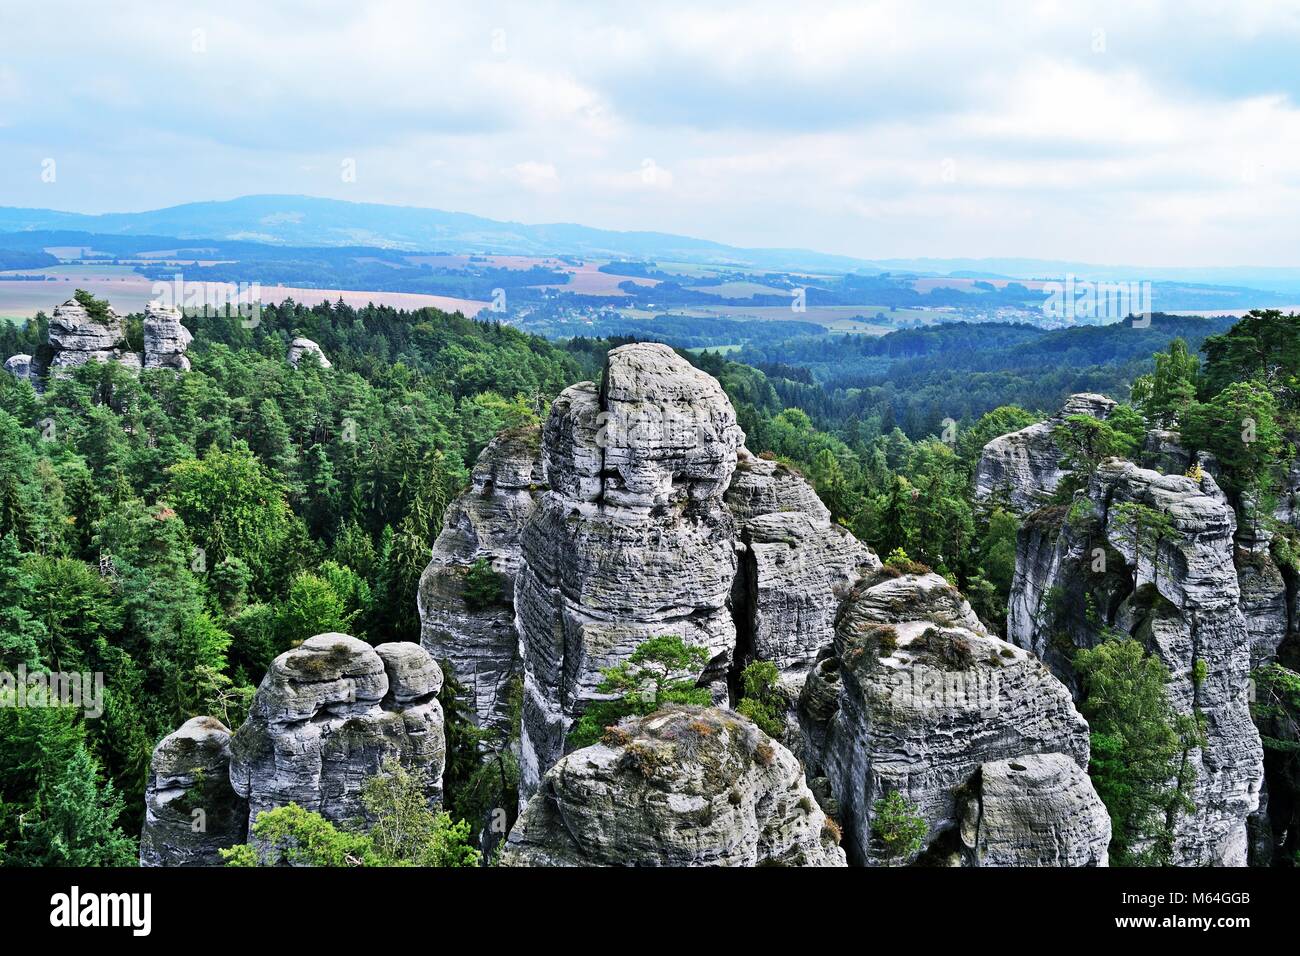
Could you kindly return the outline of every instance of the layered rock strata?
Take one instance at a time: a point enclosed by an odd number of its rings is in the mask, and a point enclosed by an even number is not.
[[[568,727],[590,702],[600,698],[601,670],[621,662],[650,637],[672,635],[707,650],[711,661],[697,680],[713,687],[717,700],[726,700],[725,680],[737,639],[728,603],[736,568],[735,522],[723,501],[743,438],[730,403],[717,381],[694,368],[663,345],[636,344],[610,351],[600,386],[584,382],[566,389],[556,400],[543,430],[542,457],[547,490],[541,495],[522,535],[523,564],[514,593],[524,666],[521,796],[529,796],[563,753]]]
[[[794,756],[743,718],[723,709],[674,707],[644,718],[626,720],[607,732],[602,742],[567,755],[549,770],[509,837],[502,863],[509,866],[845,866],[844,854],[835,841],[837,836],[806,785],[801,766]]]
[[[1195,812],[1177,817],[1174,861],[1179,865],[1240,865],[1246,862],[1246,819],[1258,805],[1262,769],[1260,741],[1247,709],[1252,649],[1233,554],[1237,517],[1208,472],[1195,479],[1178,475],[1165,476],[1113,458],[1099,466],[1084,496],[1072,504],[1031,514],[1019,536],[1008,623],[1009,639],[1041,656],[1064,681],[1079,689],[1070,661],[1074,648],[1093,647],[1107,634],[1125,633],[1141,641],[1170,671],[1169,697],[1177,711],[1202,717],[1207,744],[1188,755],[1196,767]],[[1136,524],[1144,519],[1150,527],[1167,521],[1168,532],[1144,534]]]
[[[900,861],[872,830],[883,799],[900,791],[926,825],[920,855],[940,859],[959,853],[958,837],[966,812],[966,802],[983,764],[1057,753],[1083,771],[1089,758],[1088,729],[1066,690],[1033,655],[988,634],[965,600],[949,583],[934,573],[902,575],[888,567],[873,579],[862,582],[842,610],[833,642],[809,676],[800,705],[809,749],[805,759],[811,777],[825,777],[839,814],[850,862],[871,865]],[[1094,857],[1095,828],[1081,827],[1062,837],[1068,845],[1020,846],[1018,856],[1040,860]],[[1008,837],[988,837],[982,854],[977,832],[970,859],[997,866],[1010,851],[987,849]],[[1091,791],[1085,776],[1077,789]]]
[[[143,369],[168,368],[177,371],[189,371],[190,363],[185,354],[192,339],[191,333],[182,325],[180,312],[152,302],[146,307],[143,324],[145,350],[141,354],[128,348],[125,320],[109,306],[94,315],[74,298],[55,308],[48,325],[48,342],[34,355],[14,355],[5,362],[5,369],[16,377],[25,378],[41,389],[47,376],[65,377],[89,362],[116,363],[135,373]]]
[[[1086,773],[1072,758],[1056,752],[987,762],[982,765],[963,813],[960,831],[966,865],[990,867],[1095,867],[1107,865],[1111,828],[1109,816]]]
[[[1055,428],[1072,415],[1084,415],[1105,420],[1117,404],[1105,396],[1089,393],[1071,395],[1056,416],[992,440],[984,448],[975,474],[975,496],[978,501],[1002,504],[1019,513],[1025,513],[1047,503],[1058,485],[1068,472],[1061,464],[1062,453],[1054,438]]]
[[[436,696],[442,685],[442,674],[435,660],[413,643],[390,643],[374,647],[344,634],[319,634],[275,659],[259,687],[248,718],[231,739],[230,779],[236,793],[248,802],[250,827],[259,813],[293,802],[336,823],[350,823],[365,817],[360,794],[366,782],[389,758],[423,775],[430,802],[440,800],[445,752],[443,713]]]
[[[144,351],[143,358],[143,368],[148,369],[163,368],[181,372],[190,371],[191,365],[186,353],[193,337],[182,323],[182,316],[179,310],[163,307],[156,303],[150,303],[146,309],[143,320]]]
[[[300,336],[293,339],[287,353],[287,360],[294,368],[298,368],[304,359],[315,362],[323,369],[331,369],[332,365],[319,344],[310,339]]]
[[[829,643],[839,605],[855,583],[880,568],[879,558],[846,529],[832,522],[831,516],[810,485],[787,465],[750,455],[743,447],[725,501],[738,522],[740,563],[733,598],[746,659],[774,661],[784,682],[797,692],[820,651]]]
[[[195,717],[160,742],[153,752],[146,788],[146,815],[140,842],[140,866],[218,866],[223,864],[219,851],[245,841],[248,821],[247,803],[232,789],[229,773],[231,731],[212,717]]]
[[[33,366],[33,356],[26,354],[18,354],[8,358],[4,363],[4,371],[18,379],[34,381],[35,377]]]
[[[511,714],[510,685],[521,673],[518,633],[515,624],[514,589],[522,561],[520,536],[533,511],[536,498],[545,488],[541,458],[540,427],[531,427],[501,434],[486,446],[472,471],[472,488],[449,506],[429,564],[422,577],[417,597],[422,626],[421,644],[434,658],[445,663],[463,690],[476,726],[507,730]]]

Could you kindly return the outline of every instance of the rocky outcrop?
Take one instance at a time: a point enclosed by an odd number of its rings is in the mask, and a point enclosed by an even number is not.
[[[519,636],[515,626],[514,588],[522,562],[520,536],[545,485],[542,473],[540,428],[535,426],[501,434],[482,451],[473,470],[471,488],[449,506],[429,564],[422,577],[417,598],[422,625],[421,645],[436,659],[445,663],[462,687],[476,726],[507,730],[510,717],[509,686],[520,674]],[[485,587],[485,569],[495,576],[496,589]]]
[[[1246,857],[1246,819],[1258,803],[1262,772],[1260,742],[1246,707],[1252,642],[1243,611],[1233,553],[1236,515],[1208,472],[1195,479],[1178,475],[1164,476],[1115,458],[1101,464],[1085,493],[1073,506],[1045,509],[1030,516],[1020,533],[1008,621],[1009,639],[1041,656],[1064,681],[1077,688],[1078,682],[1069,661],[1074,648],[1095,646],[1106,633],[1122,632],[1142,641],[1170,670],[1169,697],[1177,711],[1203,715],[1207,746],[1188,755],[1196,765],[1195,812],[1177,818],[1174,853],[1176,865],[1244,865]],[[1171,530],[1160,537],[1133,533],[1139,507],[1167,522]]]
[[[966,865],[990,867],[1094,867],[1107,865],[1111,828],[1109,816],[1086,773],[1073,758],[1055,752],[987,762],[980,767],[962,818],[960,833]]]
[[[152,301],[146,308],[143,321],[144,348],[143,369],[165,368],[183,372],[191,369],[190,361],[185,354],[192,340],[192,334],[182,325],[182,316],[179,310],[164,307]]]
[[[726,699],[725,679],[737,638],[728,603],[736,568],[735,521],[723,502],[743,439],[731,405],[718,382],[661,345],[635,344],[610,351],[600,386],[584,382],[566,389],[555,401],[543,432],[542,459],[547,490],[542,494],[522,534],[523,564],[514,593],[524,666],[521,791],[524,798],[538,787],[543,773],[561,757],[569,725],[598,695],[601,670],[621,662],[648,638],[670,634],[708,650],[710,661],[698,681],[714,687],[716,700]]]
[[[309,357],[324,369],[332,369],[332,364],[328,359],[319,345],[311,339],[299,336],[292,340],[287,355],[287,360],[294,368],[298,368],[305,357]]]
[[[965,802],[984,764],[1056,753],[1083,769],[1089,758],[1088,729],[1066,690],[1033,655],[988,634],[965,600],[946,580],[932,573],[903,575],[889,567],[859,586],[843,607],[833,641],[808,678],[800,706],[809,747],[809,777],[825,777],[840,815],[849,861],[868,865],[888,862],[888,851],[872,833],[879,802],[896,790],[915,806],[926,827],[923,854],[940,860],[959,853],[959,831],[966,814]],[[1052,833],[1055,842],[1020,846],[1014,851],[1020,858],[1041,860],[1095,856],[1096,829],[1080,826],[1069,835]],[[1005,834],[988,837],[981,856],[977,826],[972,858],[990,866],[1003,859]],[[1085,779],[1076,789],[1091,790]]]
[[[4,371],[18,379],[30,381],[35,379],[33,368],[33,357],[28,354],[18,354],[7,359],[4,364]]]
[[[879,558],[846,529],[834,523],[810,484],[786,465],[755,457],[743,448],[725,501],[738,521],[740,565],[732,598],[742,643],[741,658],[773,661],[796,696],[819,652],[830,644],[837,609],[854,584],[880,567]]]
[[[746,720],[728,711],[706,708],[673,707],[644,718],[626,720],[608,731],[602,743],[571,753],[551,768],[510,834],[502,863],[511,866],[843,866],[846,862],[836,836],[805,783],[802,769],[793,755]]]
[[[142,866],[222,866],[219,850],[245,841],[248,818],[247,804],[233,791],[229,776],[231,732],[219,721],[210,717],[195,717],[160,742],[154,751],[146,787],[146,817],[140,841],[140,862]]]
[[[1049,502],[1054,491],[1068,472],[1061,465],[1061,452],[1053,436],[1054,429],[1072,415],[1085,415],[1105,420],[1117,404],[1112,400],[1099,394],[1081,393],[1070,397],[1059,412],[1051,418],[995,439],[984,446],[975,476],[975,500],[991,504],[998,503],[1023,514]]]
[[[1300,528],[1300,457],[1291,462],[1278,495],[1276,509],[1273,515],[1276,519],[1296,528]]]
[[[1151,429],[1146,433],[1141,450],[1141,462],[1143,466],[1158,471],[1163,474],[1183,474],[1192,466],[1192,454],[1182,443],[1179,433],[1175,431],[1159,429]]]
[[[365,783],[390,758],[424,775],[429,800],[440,800],[445,752],[443,714],[436,696],[443,683],[439,665],[417,644],[391,643],[373,647],[350,636],[333,633],[318,635],[276,658],[259,686],[247,721],[231,739],[230,780],[237,794],[248,801],[250,827],[260,812],[293,802],[340,824],[364,817],[360,796]]]
[[[662,345],[640,344],[611,350],[600,384],[579,383],[559,396],[543,429],[507,433],[487,446],[476,464],[472,488],[451,505],[419,589],[424,648],[451,667],[481,725],[505,730],[511,714],[506,690],[523,670],[522,762],[525,797],[563,754],[569,726],[599,694],[601,671],[625,659],[651,636],[675,635],[709,650],[711,662],[696,676],[720,704],[735,696],[740,668],[758,658],[777,663],[785,699],[795,701],[807,670],[832,637],[836,609],[853,584],[880,565],[875,555],[835,523],[809,483],[789,467],[746,451],[730,402],[717,382]]]
[[[146,307],[143,323],[145,350],[143,354],[128,350],[125,320],[106,304],[92,312],[74,297],[54,309],[48,328],[48,344],[40,349],[36,356],[16,355],[6,361],[5,369],[15,376],[28,379],[39,389],[47,376],[65,377],[89,362],[113,362],[137,374],[143,369],[168,368],[177,371],[189,371],[191,366],[185,353],[192,339],[191,333],[182,325],[180,312],[152,302]]]
[[[48,341],[52,354],[46,366],[38,371],[59,377],[91,361],[119,363],[133,370],[138,370],[141,365],[140,355],[128,351],[125,322],[111,307],[104,307],[103,311],[92,315],[75,297],[55,308],[48,325]]]
[[[1286,579],[1272,556],[1270,547],[1273,536],[1248,512],[1241,522],[1237,533],[1235,559],[1240,597],[1239,603],[1249,632],[1251,666],[1257,667],[1276,659],[1280,648],[1290,632],[1291,622],[1290,596]]]

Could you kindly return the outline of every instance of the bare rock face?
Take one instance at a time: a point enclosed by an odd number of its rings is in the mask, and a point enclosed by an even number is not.
[[[28,354],[17,354],[7,359],[4,364],[4,371],[16,378],[31,381],[35,379],[33,368],[33,357]]]
[[[1164,476],[1115,458],[1101,464],[1084,497],[1069,508],[1048,509],[1030,516],[1020,533],[1007,634],[1016,645],[1032,649],[1066,682],[1078,688],[1068,655],[1072,647],[1093,647],[1102,639],[1103,628],[1124,632],[1142,641],[1170,670],[1169,699],[1178,712],[1203,714],[1208,745],[1190,756],[1196,765],[1195,812],[1177,818],[1174,853],[1176,865],[1243,865],[1246,861],[1246,820],[1258,804],[1262,774],[1261,746],[1247,706],[1252,647],[1233,559],[1236,516],[1209,473],[1197,480],[1179,475]],[[1137,504],[1169,519],[1174,533],[1159,542],[1136,540],[1125,506]]]
[[[926,824],[925,854],[939,859],[957,852],[966,796],[984,764],[1056,753],[1082,770],[1089,759],[1088,725],[1076,711],[1067,689],[1032,655],[988,634],[962,596],[936,573],[897,576],[895,569],[888,569],[858,587],[841,612],[833,644],[810,674],[800,703],[810,752],[806,755],[809,777],[826,777],[842,823],[849,861],[870,866],[888,861],[886,850],[871,832],[879,801],[896,790],[915,805]],[[1065,852],[1056,844],[1025,843],[1015,851],[1022,858],[1049,859],[1086,854],[1074,839],[1093,832],[1080,829]],[[989,866],[1002,859],[1000,851],[973,858]],[[1078,786],[1091,790],[1086,778]]]
[[[1181,442],[1179,432],[1159,429],[1151,429],[1146,433],[1141,451],[1142,465],[1165,474],[1184,474],[1190,467],[1193,461],[1190,452]]]
[[[743,522],[769,514],[799,512],[818,522],[829,522],[831,515],[811,485],[796,471],[779,461],[753,455],[743,446],[738,453],[738,461],[726,494],[726,503],[739,522]]]
[[[195,717],[160,742],[153,753],[146,791],[146,817],[140,841],[140,866],[220,866],[223,862],[218,851],[245,841],[248,819],[247,803],[234,792],[229,777],[231,731],[212,717]]]
[[[1237,572],[1241,608],[1249,634],[1251,666],[1257,667],[1276,659],[1280,647],[1288,635],[1290,624],[1290,612],[1287,585],[1282,573],[1268,551],[1242,556],[1238,563]]]
[[[50,344],[57,349],[66,351],[92,353],[124,348],[126,340],[125,326],[121,317],[110,307],[104,316],[93,317],[74,297],[56,308],[49,322],[48,336]]]
[[[540,428],[534,427],[501,434],[483,450],[474,468],[472,488],[448,507],[442,531],[434,545],[431,562],[422,576],[418,596],[422,628],[421,645],[436,659],[449,665],[457,681],[463,686],[476,726],[506,729],[510,716],[508,685],[522,673],[514,601],[515,580],[522,564],[520,536],[545,485],[542,474]],[[485,561],[500,582],[496,595],[467,594],[467,576],[476,562]]]
[[[191,365],[185,354],[192,340],[192,334],[182,325],[182,316],[179,310],[163,307],[157,303],[150,303],[146,308],[143,321],[144,345],[143,367],[147,369],[166,368],[178,371],[190,371]]]
[[[538,787],[543,773],[561,757],[569,725],[598,694],[601,669],[620,663],[648,638],[670,634],[708,650],[712,661],[698,679],[715,687],[715,699],[725,699],[724,679],[737,638],[727,603],[736,571],[735,523],[723,500],[743,439],[731,405],[718,382],[661,345],[641,343],[610,351],[600,387],[584,382],[566,389],[556,400],[543,432],[542,459],[546,486],[521,536],[524,562],[514,595],[525,666],[520,788],[524,798]]]
[[[276,658],[258,689],[248,719],[231,740],[230,780],[237,794],[248,801],[250,827],[259,813],[293,802],[338,824],[364,817],[360,794],[367,779],[379,772],[385,759],[394,758],[407,768],[425,773],[429,800],[440,800],[445,752],[443,714],[436,696],[442,685],[442,672],[425,650],[412,643],[391,643],[373,647],[348,635],[320,634]]]
[[[643,718],[625,720],[607,733],[603,742],[570,754],[549,770],[509,837],[502,864],[510,866],[845,866],[845,858],[824,815],[805,784],[802,768],[792,754],[744,719],[728,711],[704,708],[673,707]]]
[[[1276,519],[1295,527],[1300,528],[1300,459],[1292,460],[1281,490],[1278,495],[1277,505],[1274,515]]]
[[[1084,771],[1070,756],[1055,754],[1037,754],[983,763],[978,773],[974,794],[965,806],[960,834],[968,865],[991,867],[1106,867],[1112,827],[1107,811]]]
[[[134,371],[138,371],[141,366],[140,355],[128,351],[125,324],[121,316],[109,307],[103,315],[93,316],[74,298],[55,308],[49,322],[48,339],[53,354],[48,363],[48,372],[56,377],[69,374],[72,370],[92,361],[103,362],[117,362]]]
[[[319,345],[312,340],[301,336],[293,339],[287,354],[287,360],[294,368],[298,368],[305,357],[309,356],[324,369],[332,369],[332,364],[328,359]]]
[[[988,503],[1001,503],[1017,513],[1025,513],[1047,503],[1067,471],[1061,467],[1061,452],[1053,437],[1053,430],[1071,415],[1085,415],[1104,420],[1116,406],[1115,402],[1100,394],[1080,393],[1070,397],[1059,412],[1051,418],[992,440],[984,448],[975,474],[975,495],[977,500]]]
[[[854,584],[880,567],[879,558],[846,529],[835,524],[810,484],[786,465],[755,457],[743,448],[725,500],[739,524],[740,565],[733,598],[747,658],[776,662],[784,681],[793,686],[795,697],[818,653],[832,642],[836,612]]]

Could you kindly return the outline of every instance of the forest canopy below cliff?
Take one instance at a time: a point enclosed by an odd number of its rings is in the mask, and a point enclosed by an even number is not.
[[[105,674],[104,714],[95,721],[66,710],[0,709],[0,852],[6,865],[133,863],[149,758],[157,740],[191,717],[206,713],[236,727],[271,659],[315,633],[344,630],[372,643],[420,640],[415,591],[448,502],[463,490],[477,454],[500,430],[539,421],[564,386],[598,377],[611,340],[546,341],[509,327],[440,312],[286,304],[263,308],[260,324],[250,330],[234,319],[191,319],[193,372],[148,370],[137,376],[115,364],[88,363],[38,394],[27,381],[0,375],[0,669],[85,671]],[[987,621],[1001,618],[1014,564],[1016,521],[1005,513],[978,514],[971,501],[971,477],[984,442],[1042,418],[1068,393],[1087,387],[1127,399],[1130,385],[1179,334],[1196,346],[1227,325],[1160,319],[1149,329],[1088,329],[1073,337],[1009,327],[920,330],[857,345],[839,379],[824,381],[827,356],[808,351],[745,357],[771,372],[709,353],[687,357],[723,381],[752,449],[782,458],[809,478],[834,515],[884,556],[900,550],[955,580]],[[1210,367],[1189,370],[1192,391],[1210,404],[1235,376],[1258,376],[1259,348],[1285,319],[1245,322],[1245,332],[1209,340]],[[1288,380],[1239,399],[1270,404],[1279,430],[1293,424],[1296,364],[1291,355]],[[0,330],[2,354],[36,353],[46,340],[46,318]],[[286,362],[290,341],[300,334],[318,342],[334,368]],[[984,360],[972,358],[971,337],[982,339]],[[141,316],[131,316],[127,336],[138,340]]]

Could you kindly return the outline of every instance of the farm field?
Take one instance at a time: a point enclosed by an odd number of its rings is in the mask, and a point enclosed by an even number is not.
[[[40,271],[52,274],[48,281],[0,281],[0,317],[15,319],[31,318],[39,311],[51,312],[55,307],[68,300],[77,288],[84,289],[97,297],[106,299],[121,313],[140,312],[150,300],[156,298],[154,281],[135,273],[127,266],[60,266]],[[490,304],[486,301],[425,294],[361,290],[315,289],[282,285],[262,286],[262,301],[278,303],[287,298],[310,305],[341,299],[355,308],[371,303],[409,310],[430,307],[473,316]],[[205,288],[221,286],[221,283],[204,283]]]

